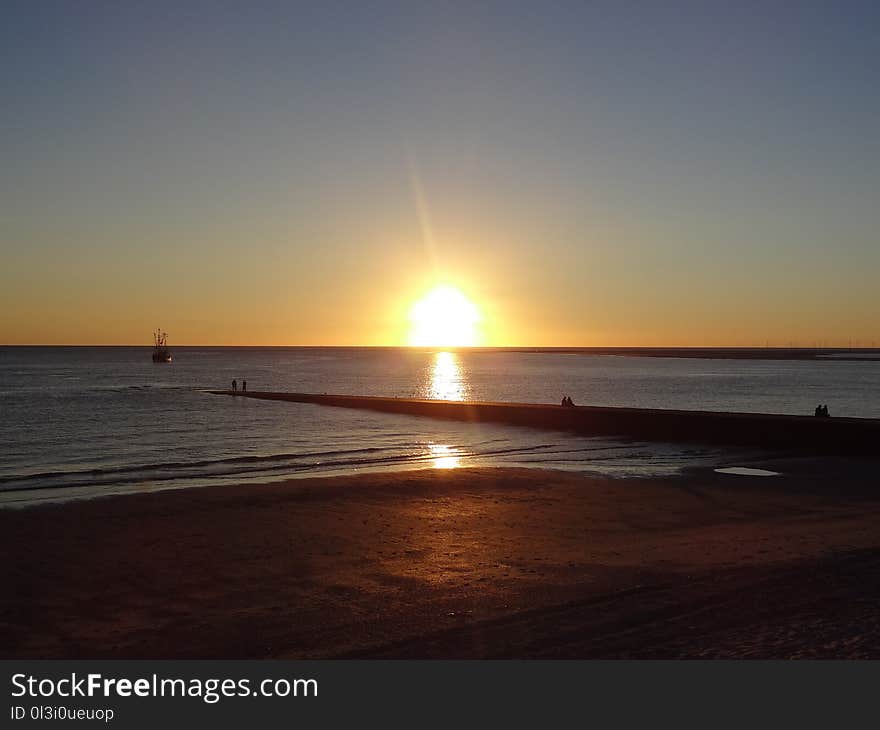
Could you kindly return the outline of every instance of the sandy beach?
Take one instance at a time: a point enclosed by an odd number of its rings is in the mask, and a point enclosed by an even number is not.
[[[564,472],[515,469],[430,470],[293,480],[281,484],[205,488],[116,497],[0,512],[3,558],[0,562],[0,643],[3,658],[221,658],[444,657],[651,658],[694,657],[829,658],[880,657],[880,494],[873,493],[871,472],[858,467],[844,474],[819,461],[790,464],[782,477],[734,477],[706,472],[666,479],[611,480]]]

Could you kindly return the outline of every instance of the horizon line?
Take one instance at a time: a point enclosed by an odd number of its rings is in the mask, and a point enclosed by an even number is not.
[[[557,350],[565,351],[569,350],[768,350],[791,351],[880,351],[880,347],[873,344],[869,346],[849,346],[837,345],[831,346],[809,345],[675,345],[472,345],[355,345],[281,344],[274,345],[262,344],[186,344],[169,345],[169,348],[213,348],[290,349],[294,348],[307,349],[390,349],[427,350]],[[0,347],[64,347],[75,348],[98,347],[140,348],[153,349],[155,345],[139,343],[0,343]]]

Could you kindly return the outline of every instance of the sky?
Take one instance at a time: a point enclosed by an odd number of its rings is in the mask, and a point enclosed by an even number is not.
[[[406,345],[411,307],[437,284],[458,289],[480,310],[480,344],[492,346],[843,346],[880,341],[880,125],[878,4],[845,2],[629,3],[446,2],[358,3],[156,2],[6,2],[0,34],[0,344],[151,344],[151,331],[160,325],[174,344],[283,345]]]

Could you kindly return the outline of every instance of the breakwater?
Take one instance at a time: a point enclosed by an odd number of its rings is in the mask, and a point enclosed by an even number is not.
[[[873,455],[880,452],[880,419],[836,418],[820,418],[806,416],[585,406],[565,407],[547,404],[445,401],[363,396],[253,391],[245,393],[223,390],[208,392],[218,395],[331,406],[460,421],[501,423],[543,429],[570,431],[587,435],[624,437],[645,440],[746,445],[767,448],[806,450],[815,453],[839,453]]]

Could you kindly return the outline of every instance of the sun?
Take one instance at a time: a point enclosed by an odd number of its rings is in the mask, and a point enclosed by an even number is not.
[[[435,287],[411,307],[410,316],[411,326],[409,344],[413,346],[442,347],[457,347],[472,346],[478,344],[479,335],[477,327],[482,318],[478,308],[457,288],[443,285]]]

